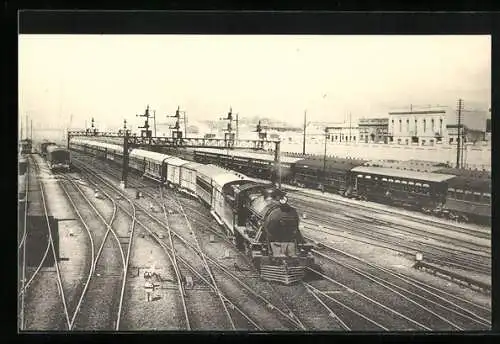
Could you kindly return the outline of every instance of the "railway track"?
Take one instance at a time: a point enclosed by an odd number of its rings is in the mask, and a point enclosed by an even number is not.
[[[111,198],[106,199],[112,204],[111,214],[103,214],[97,208],[102,206],[91,200],[90,190],[83,188],[71,178],[64,175],[58,175],[69,185],[73,188],[73,196],[66,185],[62,188],[87,231],[91,245],[92,254],[89,272],[79,297],[76,302],[71,322],[71,330],[77,329],[88,330],[92,329],[103,330],[119,330],[126,281],[134,229],[134,220],[132,216],[128,230],[123,230],[123,226],[116,225],[119,216],[124,217],[118,208],[115,200]],[[100,226],[94,224],[91,231],[82,214],[82,206],[77,206],[76,195],[85,204],[87,211],[86,217],[92,221],[96,219],[101,222]],[[118,299],[116,295],[117,289],[119,293]]]
[[[491,271],[489,262],[485,263],[486,258],[482,257],[477,258],[461,256],[452,250],[443,249],[423,244],[415,244],[415,242],[407,239],[395,238],[386,235],[363,231],[364,232],[353,231],[351,227],[347,224],[339,226],[338,221],[335,229],[329,225],[319,225],[316,223],[304,221],[303,229],[310,230],[344,238],[358,242],[389,249],[406,255],[413,258],[417,252],[424,253],[425,260],[441,266],[448,266],[454,268],[462,269],[466,268],[470,271],[488,275]]]
[[[30,166],[28,163],[26,167],[25,182],[24,209],[22,214],[23,218],[23,227],[18,247],[18,267],[20,267],[18,270],[18,293],[20,293],[20,297],[18,297],[18,304],[19,314],[18,323],[20,331],[24,330],[24,317],[25,295],[24,291],[26,282],[26,247],[27,229],[28,207],[29,198],[30,172]],[[19,252],[22,248],[21,254]],[[19,273],[21,274],[19,277]]]
[[[366,221],[356,226],[352,219],[344,218],[343,214],[337,213],[332,216],[332,209],[328,212],[322,210],[320,215],[317,208],[312,209],[309,205],[300,206],[307,214],[308,219],[302,221],[308,228],[332,234],[343,236],[343,232],[350,233],[354,235],[374,241],[369,243],[375,245],[383,246],[405,254],[409,254],[413,255],[417,252],[422,252],[428,259],[441,265],[447,265],[459,268],[467,268],[472,271],[487,274],[491,273],[491,260],[488,252],[482,252],[482,246],[476,246],[462,249],[453,247],[439,242],[432,243],[426,242],[426,237],[419,235],[415,231],[399,232],[397,230],[381,228],[376,224]],[[361,239],[348,237],[353,240],[364,241]],[[335,227],[331,226],[335,223]],[[411,233],[413,237],[409,236]]]
[[[161,226],[165,225],[160,220],[151,215],[144,206],[136,205],[141,214],[142,218],[137,220],[137,223],[151,235],[162,247],[166,249],[170,256],[174,253],[184,268],[190,271],[198,280],[211,288],[216,296],[220,298],[227,306],[228,312],[226,312],[226,329],[237,325],[234,319],[238,317],[240,326],[242,322],[246,325],[249,324],[251,325],[250,329],[263,329],[258,325],[242,310],[222,292],[206,270],[200,263],[200,259],[192,254],[188,254],[187,250],[196,252],[197,251],[188,245],[186,240],[183,242],[176,241],[174,249],[168,245],[168,241],[163,241],[156,227],[151,230],[151,218]],[[216,318],[221,312],[217,312],[211,316]],[[207,306],[208,299],[205,299],[205,306]],[[192,318],[194,310],[189,313]],[[174,238],[180,238],[175,233]],[[181,244],[188,247],[181,248]],[[190,258],[181,258],[186,255]],[[173,251],[179,251],[181,254]],[[150,224],[146,225],[148,221]],[[195,294],[194,291],[190,293]],[[192,294],[190,298],[194,296]]]
[[[276,312],[287,321],[295,328],[300,327],[297,323],[297,320],[289,314],[290,312],[283,311],[264,297],[257,291],[256,291],[237,276],[229,271],[228,267],[217,262],[213,257],[209,257],[207,253],[204,257],[209,265],[214,274],[214,279],[221,281],[224,285],[226,292],[230,291],[234,293],[234,290],[239,290],[239,292],[246,291],[247,295],[240,295],[232,297],[232,299],[243,299],[247,298],[249,293],[254,299],[252,307],[247,306],[248,309],[266,308],[268,312]],[[182,243],[200,255],[205,254],[200,251],[201,245],[192,244],[183,237],[177,232],[173,235],[180,240],[180,244]],[[233,286],[227,286],[228,280],[232,280]],[[210,276],[208,274],[206,279],[210,280]],[[179,207],[183,206],[179,203],[177,203]],[[184,216],[188,222],[188,220],[184,212]],[[254,301],[256,300],[260,301],[257,303]],[[235,288],[238,284],[239,288]],[[177,249],[177,244],[174,245]],[[152,196],[156,199],[158,197]],[[159,221],[156,218],[155,221]],[[190,211],[190,216],[192,215]]]
[[[342,278],[347,280],[346,284],[359,278],[369,281],[369,287],[364,289],[365,294],[374,294],[373,299],[377,299],[384,305],[393,305],[393,307],[402,307],[400,313],[410,314],[414,317],[418,317],[419,324],[425,326],[419,329],[445,330],[482,330],[491,328],[491,309],[425,284],[403,274],[394,272],[388,269],[366,261],[360,258],[329,245],[322,245],[313,251],[317,259],[327,262],[329,266],[333,265],[332,269],[337,277],[336,281],[340,280],[339,276],[351,276]],[[384,290],[391,297],[387,299],[383,293],[371,292],[370,290]],[[353,283],[350,288],[356,287],[357,283]]]
[[[331,324],[345,330],[364,330],[368,329],[377,330],[394,330],[394,323],[397,322],[402,330],[421,330],[444,329],[455,330],[466,329],[471,323],[481,329],[487,328],[490,323],[487,318],[488,310],[484,307],[485,314],[478,315],[481,306],[470,303],[457,297],[426,285],[414,279],[392,272],[387,269],[386,274],[393,276],[391,280],[387,281],[387,276],[379,277],[383,268],[377,266],[377,273],[368,269],[365,263],[359,265],[349,264],[319,250],[314,250],[315,254],[328,263],[331,269],[328,274],[311,268],[312,272],[323,278],[323,282],[308,281],[295,287],[304,289],[322,310],[326,311],[327,318],[331,319]],[[195,202],[185,198],[165,199],[163,190],[160,191],[160,198],[155,192],[159,191],[157,186],[149,186],[145,183],[138,182],[135,187],[142,190],[147,197],[152,201],[160,199],[161,208],[165,217],[166,204],[170,210],[175,210],[178,214],[182,214],[180,204],[184,209],[184,215],[188,212],[190,221],[196,224],[197,230],[202,232],[211,233],[227,240],[220,232],[205,224],[210,217],[194,208]],[[418,319],[404,313],[400,308],[386,306],[388,300],[381,301],[367,292],[359,291],[346,283],[342,284],[334,279],[333,267],[342,268],[372,284],[405,302],[407,311],[418,309],[420,314]],[[347,300],[343,297],[339,298],[333,295],[341,290],[330,290],[332,285],[347,291],[349,296],[355,295],[354,300]],[[294,319],[296,328],[307,328],[293,313],[290,308],[283,312],[288,311],[290,320]],[[183,241],[170,245],[164,241],[165,250],[172,254]],[[179,238],[178,233],[171,229],[166,229],[170,236]],[[211,267],[215,270],[222,268],[215,262]],[[183,255],[178,255],[179,263],[184,264]],[[210,283],[209,278],[205,277],[198,271],[200,279],[205,279]],[[425,323],[429,314],[433,317],[429,324]],[[368,303],[372,307],[362,308],[363,303]],[[117,173],[107,171],[111,176],[116,177]],[[211,262],[212,258],[207,254],[207,262]],[[192,250],[197,251],[193,247],[206,245],[192,245]],[[155,236],[155,241],[163,241]],[[474,311],[470,307],[479,307]],[[410,304],[414,308],[407,308]],[[189,270],[195,275],[194,270]]]
[[[396,215],[400,218],[403,218],[416,223],[448,231],[452,230],[455,233],[470,235],[476,236],[476,237],[489,240],[491,237],[491,232],[485,228],[485,230],[469,228],[466,229],[460,226],[457,226],[456,223],[450,220],[448,223],[443,223],[431,218],[427,219],[421,217],[426,215],[417,212],[417,216],[413,216],[400,211],[396,212],[374,208],[373,206],[369,208],[370,213],[381,215],[392,216]],[[289,189],[288,191],[290,195],[304,201],[309,201],[313,199],[332,204],[343,206],[347,206],[352,209],[356,209],[366,211],[367,208],[360,204],[328,198],[298,190]],[[446,237],[454,239],[451,235]]]
[[[27,279],[26,270],[26,244],[28,240],[27,233],[25,227],[22,243],[23,248],[22,273],[22,287],[20,291],[21,304],[20,317],[22,320],[21,329],[26,330],[26,319],[25,315],[26,311],[26,303],[34,303],[38,301],[35,291],[30,299],[26,294],[30,291],[30,287],[37,282],[37,278],[39,279],[42,268],[49,254],[53,255],[55,272],[57,292],[62,304],[62,308],[56,316],[60,316],[64,319],[56,319],[52,321],[55,323],[64,323],[64,325],[57,325],[70,328],[70,319],[60,271],[59,267],[58,256],[55,250],[54,241],[52,237],[52,230],[49,218],[49,211],[45,193],[44,182],[40,179],[41,169],[35,157],[30,155],[29,160],[29,165],[34,167],[34,172],[37,176],[37,181],[33,183],[39,188],[40,194],[40,202],[47,227],[47,246],[39,262],[31,276]],[[32,322],[37,318],[35,312],[30,312],[33,317]],[[32,185],[26,184],[28,197],[28,190]],[[25,214],[25,225],[27,222],[27,214]],[[29,208],[27,203],[27,209]]]

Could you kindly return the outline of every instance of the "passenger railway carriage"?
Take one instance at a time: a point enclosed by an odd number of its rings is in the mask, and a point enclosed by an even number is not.
[[[293,167],[293,184],[300,186],[317,189],[322,189],[326,191],[343,195],[348,195],[352,193],[352,186],[354,185],[353,178],[350,172],[353,167],[360,165],[365,161],[359,160],[354,160],[335,158],[327,158],[326,162],[322,159],[302,159],[296,162]]]
[[[204,148],[197,148],[191,153],[195,162],[184,163],[180,160],[172,160],[172,165],[181,164],[179,179],[169,173],[167,162],[164,167],[168,169],[163,173],[168,184],[172,184],[172,177],[180,181],[180,187],[187,193],[196,181],[194,177],[197,164],[211,164],[242,173],[249,176],[264,179],[269,179],[274,182],[278,180],[281,172],[281,182],[310,188],[319,189],[349,197],[358,197],[398,205],[409,206],[439,216],[466,221],[491,223],[491,177],[488,173],[480,171],[469,171],[450,168],[443,168],[430,162],[412,161],[406,162],[388,161],[370,161],[327,157],[326,162],[326,170],[323,158],[312,158],[282,157],[281,162],[281,170],[276,168],[273,154]],[[121,164],[122,155],[121,146],[112,145],[106,149],[113,152],[114,161]],[[143,156],[140,160],[130,160],[130,165],[143,173],[147,170]],[[92,141],[93,144],[106,145]],[[175,173],[175,169],[169,172]]]
[[[280,174],[282,183],[287,183],[291,181],[292,175],[292,165],[302,159],[291,157],[281,157],[281,163],[279,167],[275,166],[274,154],[266,154],[243,151],[225,150],[205,148],[198,148],[194,150],[193,157],[196,162],[208,164],[216,164],[232,170],[240,172],[252,177],[263,179],[268,179],[274,182],[278,181]]]
[[[371,200],[386,203],[393,203],[420,209],[433,209],[446,203],[446,182],[454,177],[453,175],[409,171],[380,167],[374,167],[360,166],[350,170],[355,178],[355,183],[354,187],[358,196]]]
[[[282,182],[308,188],[319,189],[349,197],[359,197],[381,202],[414,207],[425,212],[458,220],[491,223],[491,177],[487,172],[445,168],[441,164],[425,161],[371,161],[330,157],[324,158],[282,158],[282,168]],[[268,179],[276,180],[278,170],[269,168],[275,159],[272,155],[260,153],[251,153],[233,150],[207,149],[201,148],[194,151],[195,158],[199,161],[216,164],[242,172],[253,177]],[[365,167],[369,170],[363,169],[363,180],[356,171],[357,167]],[[262,161],[267,161],[268,167],[263,169]]]
[[[299,218],[296,209],[288,205],[285,194],[270,184],[256,182],[239,173],[234,173],[221,167],[210,164],[206,165],[196,162],[190,162],[164,154],[138,149],[132,149],[129,155],[129,167],[146,177],[171,186],[197,197],[210,208],[212,214],[223,226],[238,248],[245,251],[260,272],[262,278],[289,284],[302,279],[305,273],[305,267],[313,263],[311,252],[312,246],[306,243],[299,230],[298,225]],[[112,161],[112,157],[122,153],[120,146],[110,145],[88,140],[74,139],[69,143],[73,149]]]

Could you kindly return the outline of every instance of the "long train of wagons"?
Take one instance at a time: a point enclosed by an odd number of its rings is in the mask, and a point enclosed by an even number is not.
[[[486,224],[491,224],[491,177],[488,172],[463,170],[438,166],[408,168],[403,166],[387,166],[383,164],[371,164],[365,160],[338,158],[324,158],[282,157],[280,169],[276,168],[273,155],[235,150],[227,150],[204,148],[198,148],[193,151],[193,160],[202,163],[212,163],[256,178],[269,179],[276,182],[280,175],[283,183],[335,193],[348,197],[363,199],[400,206],[408,206],[437,216]]]
[[[235,245],[250,257],[263,279],[289,284],[301,280],[304,276],[306,267],[313,263],[313,258],[311,253],[312,245],[306,243],[299,229],[299,217],[296,209],[290,206],[284,193],[269,183],[258,182],[241,174],[232,172],[212,164],[203,164],[160,153],[139,149],[132,149],[129,154],[129,168],[148,178],[194,196],[210,207],[212,214],[234,240]],[[73,138],[70,142],[70,149],[116,163],[121,165],[123,157],[123,146],[83,139]]]

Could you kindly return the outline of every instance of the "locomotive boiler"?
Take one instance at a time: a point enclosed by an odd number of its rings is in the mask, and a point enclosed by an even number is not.
[[[313,263],[313,258],[311,253],[312,245],[306,243],[299,230],[299,217],[296,209],[290,206],[284,193],[272,185],[246,181],[246,183],[227,187],[223,192],[226,198],[232,200],[232,207],[234,214],[234,223],[235,243],[238,248],[245,250],[259,271],[263,279],[289,284],[301,280],[304,276],[306,267]]]

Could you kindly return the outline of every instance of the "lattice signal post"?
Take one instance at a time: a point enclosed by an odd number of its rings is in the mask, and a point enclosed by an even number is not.
[[[204,148],[227,149],[241,149],[264,150],[274,149],[275,153],[275,163],[279,168],[280,160],[280,141],[262,140],[241,140],[227,139],[205,138],[189,138],[185,137],[181,139],[165,137],[138,136],[130,134],[129,129],[119,133],[111,132],[100,132],[96,130],[94,131],[68,131],[67,146],[69,150],[70,141],[72,137],[123,138],[123,152],[122,179],[123,187],[127,187],[129,151],[134,148],[155,147],[160,148],[164,147],[173,148]],[[279,186],[281,189],[281,181]]]

